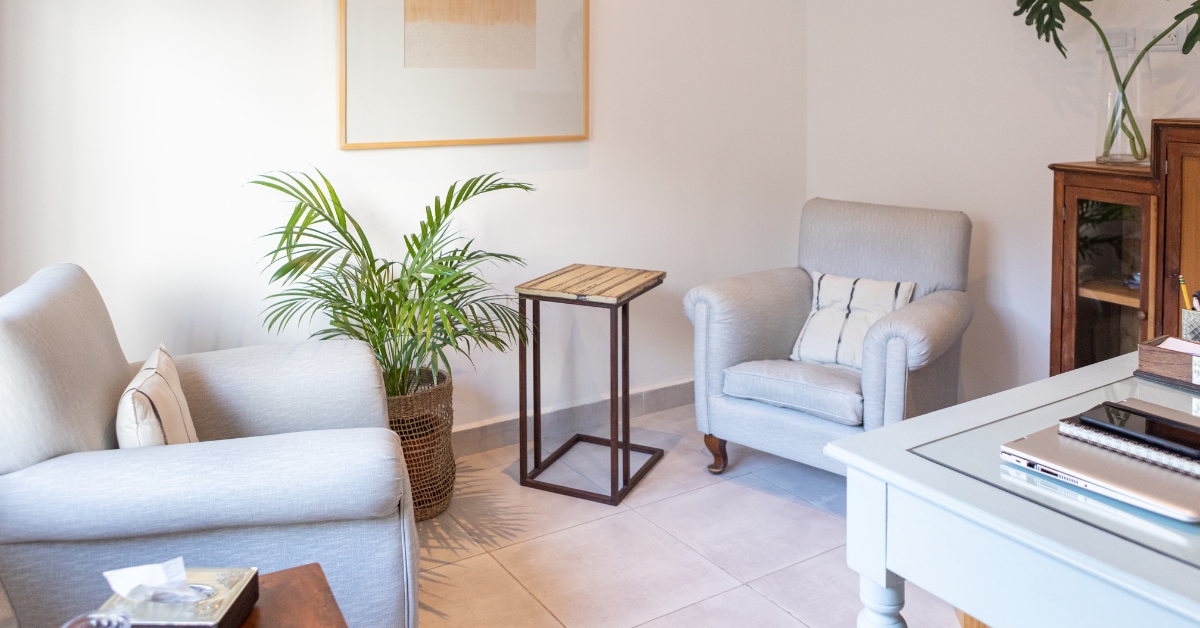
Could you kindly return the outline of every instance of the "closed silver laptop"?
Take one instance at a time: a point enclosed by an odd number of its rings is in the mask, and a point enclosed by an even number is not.
[[[1067,483],[1146,510],[1189,523],[1200,522],[1200,478],[1196,478],[1081,441],[1060,435],[1056,425],[1001,446],[1001,457],[1006,461]]]

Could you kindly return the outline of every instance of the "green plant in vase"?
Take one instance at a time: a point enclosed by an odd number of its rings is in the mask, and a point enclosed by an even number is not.
[[[1127,93],[1132,77],[1148,52],[1164,38],[1192,16],[1200,16],[1200,0],[1194,2],[1174,18],[1174,23],[1149,42],[1132,61],[1123,75],[1105,32],[1093,18],[1090,10],[1084,4],[1092,0],[1017,0],[1016,16],[1026,15],[1026,24],[1035,27],[1038,37],[1048,42],[1052,41],[1065,59],[1067,51],[1059,36],[1065,24],[1065,8],[1079,15],[1096,30],[1104,47],[1118,94],[1111,111],[1106,113],[1107,123],[1101,149],[1101,158],[1109,157],[1118,138],[1122,135],[1128,140],[1131,154],[1136,161],[1144,161],[1148,156],[1148,148],[1144,133],[1134,116]],[[1200,27],[1194,24],[1182,45],[1183,54],[1189,54],[1200,40]]]
[[[449,506],[457,470],[452,450],[453,398],[448,356],[454,352],[469,358],[474,349],[506,350],[514,337],[525,338],[525,325],[504,294],[499,293],[479,274],[484,266],[495,264],[524,264],[520,257],[475,249],[472,242],[451,231],[452,216],[467,201],[482,194],[508,189],[533,190],[532,185],[501,179],[497,174],[484,175],[451,185],[444,198],[436,196],[417,232],[404,237],[405,254],[398,262],[378,257],[362,227],[343,206],[332,184],[318,170],[316,178],[305,173],[274,173],[261,176],[251,182],[281,192],[295,202],[287,224],[267,235],[278,239],[269,257],[270,283],[282,285],[283,291],[270,296],[264,315],[268,330],[280,330],[291,324],[324,315],[329,325],[311,334],[316,339],[351,338],[369,343],[382,370],[389,426],[399,435],[408,470],[415,520],[434,518]]]

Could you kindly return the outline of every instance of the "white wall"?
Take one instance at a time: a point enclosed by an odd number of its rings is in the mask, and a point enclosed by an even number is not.
[[[502,288],[574,261],[668,270],[668,282],[633,306],[633,386],[642,387],[691,377],[691,329],[679,306],[686,289],[713,278],[793,263],[799,206],[810,195],[963,210],[975,221],[970,289],[977,315],[965,342],[963,395],[974,397],[1044,377],[1048,364],[1051,162],[1093,158],[1098,62],[1092,31],[1069,14],[1066,61],[1012,13],[1011,0],[838,2],[834,0],[597,0],[592,7],[593,141],[582,143],[343,152],[336,150],[335,0],[133,1],[0,0],[0,291],[12,288],[44,264],[69,260],[87,267],[106,297],[128,357],[139,360],[160,340],[179,353],[280,340],[263,332],[258,315],[267,287],[259,259],[269,243],[255,239],[282,221],[286,208],[269,193],[242,185],[259,172],[317,166],[329,174],[381,249],[399,253],[400,236],[417,223],[422,207],[452,181],[496,169],[539,186],[536,194],[502,193],[467,206],[459,225],[483,247],[525,256],[530,267],[498,270],[489,276]],[[552,307],[547,316],[546,404],[557,407],[595,399],[606,390],[607,337],[602,312]],[[515,410],[515,355],[483,355],[456,368],[459,425],[505,415]],[[1185,59],[1177,52],[1152,54],[1158,116],[1200,116],[1200,51]],[[1156,0],[1090,2],[1104,26],[1163,27],[1183,5]]]
[[[67,260],[86,267],[104,294],[128,358],[140,360],[161,340],[178,353],[280,341],[260,326],[261,298],[270,292],[258,260],[270,244],[256,238],[284,221],[288,207],[267,191],[243,186],[250,177],[270,170],[320,167],[337,185],[349,209],[363,222],[378,248],[399,255],[402,234],[416,225],[425,204],[454,180],[496,170],[539,187],[535,194],[499,193],[465,208],[458,224],[483,248],[525,256],[529,268],[492,271],[489,278],[504,288],[576,261],[667,270],[667,282],[632,305],[632,378],[635,388],[691,377],[691,330],[680,305],[686,289],[713,278],[794,263],[798,212],[805,195],[804,4],[793,0],[598,0],[592,3],[593,141],[578,143],[361,151],[336,150],[336,0],[1,0],[0,5],[0,292],[13,288],[43,265]],[[591,400],[607,389],[607,322],[600,311],[557,307],[547,312],[545,401],[551,407]],[[462,361],[455,365],[457,422],[462,425],[514,412],[516,401],[516,356],[477,355],[475,370]]]
[[[964,342],[963,396],[972,398],[1045,377],[1048,372],[1052,173],[1045,167],[1052,162],[1093,160],[1099,65],[1093,29],[1077,16],[1067,13],[1069,59],[1064,60],[1052,45],[1036,40],[1033,28],[1014,16],[1012,0],[867,0],[856,2],[808,0],[808,195],[966,211],[974,223],[969,290],[977,314]],[[1157,116],[1200,116],[1200,51],[1187,58],[1177,52],[1152,54]],[[1104,27],[1165,28],[1185,5],[1154,0],[1106,1],[1087,3]]]

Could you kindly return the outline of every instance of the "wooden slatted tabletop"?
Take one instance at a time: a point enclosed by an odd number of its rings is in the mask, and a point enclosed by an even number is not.
[[[622,304],[662,283],[665,278],[666,272],[602,266],[575,264],[519,285],[515,289],[518,295],[593,302],[615,305]]]

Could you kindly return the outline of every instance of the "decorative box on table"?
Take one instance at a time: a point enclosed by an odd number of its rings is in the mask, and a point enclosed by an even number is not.
[[[253,610],[259,596],[258,572],[256,568],[186,568],[188,586],[208,596],[199,602],[169,603],[130,600],[114,594],[100,609],[122,608],[129,613],[134,627],[175,628],[240,628]]]
[[[1138,369],[1134,372],[1135,376],[1162,384],[1183,389],[1196,394],[1200,394],[1200,343],[1193,342],[1167,336],[1160,336],[1138,344]]]

